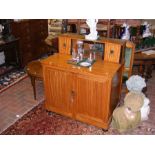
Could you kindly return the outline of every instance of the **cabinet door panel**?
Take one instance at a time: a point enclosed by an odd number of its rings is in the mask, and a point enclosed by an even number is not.
[[[66,37],[59,37],[59,53],[66,54],[72,54],[70,53],[71,49],[71,39]]]
[[[72,74],[59,70],[51,69],[46,68],[44,72],[44,83],[45,87],[46,101],[45,105],[47,109],[52,111],[57,112],[61,114],[63,114],[67,116],[72,116],[72,107],[73,103],[72,102],[71,85],[70,80],[71,82],[71,76]]]
[[[108,104],[109,96],[108,91],[109,93],[108,86],[108,81],[105,79],[89,78],[91,77],[79,75],[77,78],[77,95],[76,114],[76,118],[79,120],[92,123],[93,124],[98,124],[98,126],[100,126],[104,125],[104,122],[106,122],[108,118],[107,114],[108,108]]]
[[[105,45],[105,49],[104,60],[107,61],[117,63],[119,63],[121,54],[121,46],[118,44],[119,45],[111,43],[106,43]]]

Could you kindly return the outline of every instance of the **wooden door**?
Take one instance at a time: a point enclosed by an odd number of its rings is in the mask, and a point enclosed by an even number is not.
[[[71,38],[67,37],[60,36],[59,39],[59,53],[65,54],[69,54],[70,56],[71,52]]]
[[[110,90],[108,80],[103,78],[94,78],[89,76],[79,75],[77,77],[77,81],[76,100],[76,119],[81,121],[89,123],[99,127],[107,128],[108,126],[108,112],[109,104],[108,106],[109,100],[109,88]]]
[[[46,101],[45,102],[45,106],[47,110],[59,113],[67,116],[72,117],[73,99],[74,96],[72,88],[72,74],[61,70],[56,69],[52,69],[47,67],[45,69],[43,68],[44,81]]]

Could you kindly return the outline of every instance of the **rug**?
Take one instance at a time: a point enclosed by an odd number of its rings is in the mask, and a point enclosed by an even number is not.
[[[19,70],[15,70],[5,74],[1,76],[0,77],[0,93],[6,90],[17,83],[22,80],[28,76],[25,72],[25,71],[21,69]]]
[[[105,131],[102,129],[85,123],[71,119],[67,117],[51,112],[50,113],[46,111],[43,104],[39,104],[39,105],[29,112],[19,120],[13,125],[3,132],[2,135],[122,135],[120,134],[127,135],[150,135],[155,134],[155,128],[151,128],[147,121],[146,122],[142,122],[136,129],[123,133],[119,133],[116,129],[114,129],[110,126],[109,130]]]

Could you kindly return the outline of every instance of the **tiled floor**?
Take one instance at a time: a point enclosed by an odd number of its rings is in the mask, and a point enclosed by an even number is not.
[[[27,76],[27,78],[21,81],[15,85],[11,87],[5,91],[1,93],[0,94],[0,133],[3,131],[20,118],[26,113],[31,110],[34,106],[38,105],[39,103],[44,101],[43,85],[42,81],[36,81],[37,99],[38,100],[34,100],[32,88],[30,81],[30,80]]]

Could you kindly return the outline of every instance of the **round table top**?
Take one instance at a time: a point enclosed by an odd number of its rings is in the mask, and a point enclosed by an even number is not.
[[[26,69],[28,74],[32,76],[34,76],[38,78],[43,78],[43,74],[41,62],[38,60],[34,61],[33,61],[29,63],[28,64]]]

